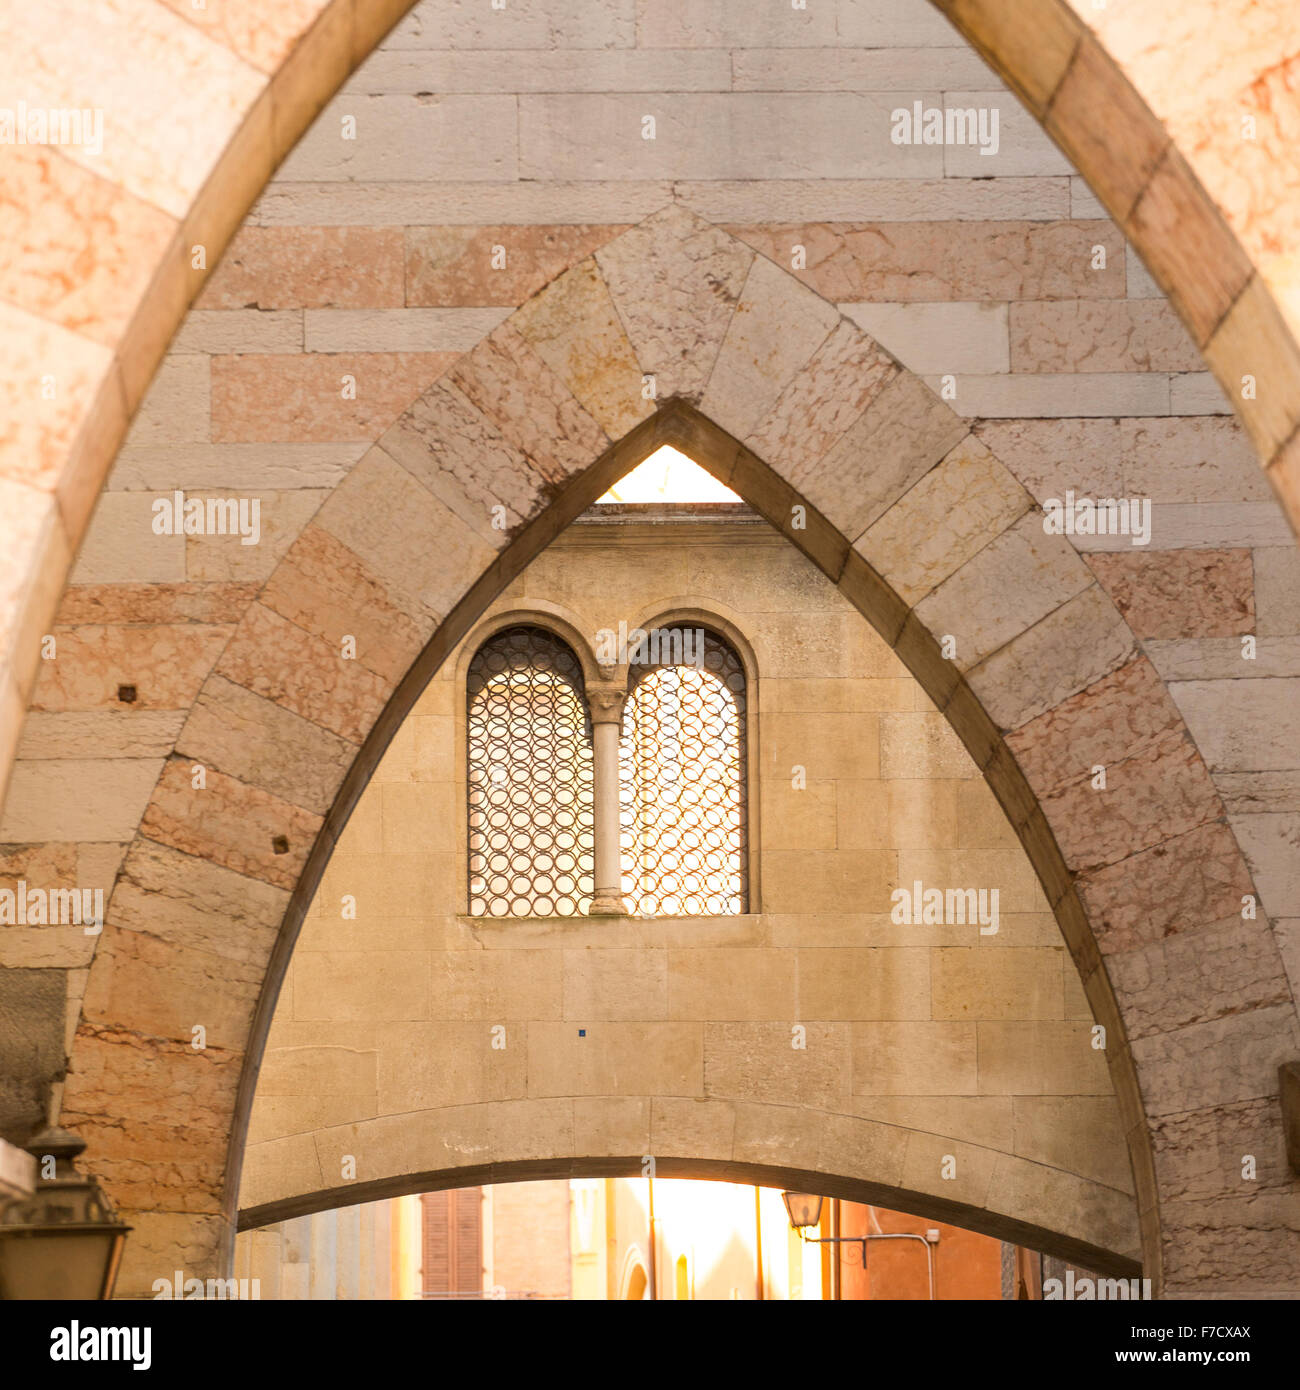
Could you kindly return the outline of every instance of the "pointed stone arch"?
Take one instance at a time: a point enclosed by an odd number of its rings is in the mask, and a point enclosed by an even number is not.
[[[1239,918],[1251,881],[1215,789],[1175,706],[1118,612],[1064,537],[1046,535],[1031,496],[931,391],[821,297],[721,230],[674,206],[621,235],[537,293],[430,389],[354,466],[240,615],[167,759],[123,865],[87,988],[63,1114],[89,1141],[96,1166],[137,1223],[136,1258],[182,1245],[189,1268],[221,1264],[233,1227],[244,1132],[279,982],[319,875],[378,758],[420,690],[497,594],[557,532],[660,443],[676,443],[765,514],[877,628],[951,722],[1002,803],[1046,890],[1101,1026],[1134,1162],[1147,1276],[1173,1286],[1190,1281],[1189,1247],[1225,1288],[1241,1277],[1231,1229],[1211,1238],[1194,1225],[1209,1182],[1233,1196],[1221,1161],[1244,1132],[1271,1143],[1275,1053],[1294,1049],[1294,1006],[1268,922]],[[1225,1067],[1257,1098],[1246,1111],[1223,1104]],[[210,1023],[205,1051],[192,1050],[189,1028],[199,1006]],[[1188,1149],[1210,1143],[1215,1160],[1190,1169]],[[1095,764],[1108,764],[1108,791],[1093,790]],[[343,637],[356,638],[356,660],[340,658]],[[205,768],[206,790],[193,792],[194,766]]]
[[[191,23],[164,4],[133,8],[52,6],[4,38],[15,71],[39,73],[52,102],[91,86],[132,82],[129,130],[105,168],[54,151],[8,155],[16,196],[10,241],[25,252],[6,291],[0,329],[20,370],[0,412],[11,456],[0,462],[8,521],[0,579],[5,621],[0,659],[0,791],[6,786],[45,631],[115,454],[175,331],[249,207],[312,120],[416,0],[303,0],[278,12]],[[1154,0],[1099,9],[1063,0],[931,0],[982,54],[1065,150],[1169,294],[1241,416],[1292,527],[1300,525],[1300,357],[1294,247],[1297,194],[1289,148],[1295,112],[1287,14],[1241,0],[1187,4],[1172,35],[1166,6]],[[63,378],[57,405],[33,411],[39,377],[54,362]],[[1261,129],[1249,148],[1215,112],[1250,115]],[[42,219],[51,219],[67,234],[51,238]],[[1258,389],[1242,396],[1248,375]]]

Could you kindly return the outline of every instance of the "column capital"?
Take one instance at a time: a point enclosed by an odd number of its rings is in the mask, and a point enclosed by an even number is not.
[[[601,724],[606,723],[621,724],[624,704],[627,698],[627,687],[620,685],[590,685],[585,689],[593,724]]]

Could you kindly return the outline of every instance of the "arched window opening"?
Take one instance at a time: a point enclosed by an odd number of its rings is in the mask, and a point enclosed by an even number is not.
[[[746,683],[743,663],[730,645],[714,633],[702,629],[691,660],[634,667],[623,715],[620,783],[622,808],[623,890],[630,912],[651,916],[733,915],[747,912],[746,775]]]
[[[478,916],[573,916],[587,913],[593,889],[593,772],[591,728],[581,665],[571,648],[554,634],[535,626],[513,626],[495,634],[477,650],[470,665],[467,683],[468,840],[469,913]]]

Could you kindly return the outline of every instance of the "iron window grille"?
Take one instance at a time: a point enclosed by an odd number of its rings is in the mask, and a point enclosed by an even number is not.
[[[705,630],[701,664],[656,664],[634,667],[623,715],[620,778],[623,890],[631,912],[646,916],[732,915],[747,912],[746,739],[746,684],[744,668],[736,652],[720,636]]]
[[[593,904],[596,832],[593,733],[581,664],[568,643],[542,627],[517,624],[492,635],[473,655],[467,679],[468,908],[475,917],[585,916]],[[707,630],[694,661],[661,660],[633,666],[622,714],[618,782],[621,887],[627,910],[641,916],[733,915],[748,912],[746,677],[740,657],[723,638]]]
[[[569,646],[544,628],[517,625],[495,634],[478,649],[470,665],[467,685],[468,829],[469,912],[477,916],[576,916],[587,912],[593,891],[594,820],[592,735],[581,665]]]

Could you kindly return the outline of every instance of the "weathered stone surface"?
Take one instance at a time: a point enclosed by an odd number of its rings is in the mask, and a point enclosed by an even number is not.
[[[1172,401],[1172,384],[1183,378],[1162,373],[1144,372],[1077,373],[1067,372],[1023,372],[961,376],[955,384],[934,376],[926,379],[934,390],[956,386],[953,405],[966,419],[1009,419],[1168,415],[1175,407]]]
[[[847,864],[843,855],[824,851],[769,850],[763,853],[764,906],[771,912],[834,912],[849,894],[866,913],[888,911],[892,856],[880,851],[859,853]]]
[[[1059,1221],[1061,1211],[1078,1212],[1087,1208],[1090,1219],[1086,1225],[1075,1216],[1070,1234],[1087,1232],[1087,1238],[1095,1241],[1099,1235],[1104,1237],[1106,1247],[1136,1258],[1140,1253],[1140,1238],[1132,1201],[1126,1192],[1108,1190],[1074,1174],[1049,1165],[1027,1163],[1004,1156],[998,1158],[987,1192],[987,1206],[996,1211],[1014,1211],[1018,1217],[1041,1223]]]
[[[1296,1283],[1295,1255],[1297,1232],[1295,1195],[1263,1193],[1204,1201],[1172,1201],[1162,1204],[1162,1253],[1166,1298],[1289,1298]]]
[[[1247,283],[1251,271],[1248,260],[1223,223],[1209,207],[1210,200],[1176,148],[1170,147],[1147,183],[1130,214],[1128,233],[1143,246],[1149,268],[1159,283],[1180,285],[1181,310],[1197,343],[1203,345]],[[1179,235],[1179,229],[1196,226],[1196,237]]]
[[[308,310],[302,313],[302,346],[309,352],[340,353],[354,352],[469,351],[508,316],[510,310],[500,306],[481,308],[425,308],[338,310],[330,309]]]
[[[1041,505],[1051,497],[1061,501],[1069,489],[1078,495],[1098,498],[1123,496],[1125,487],[1120,425],[1115,419],[1066,418],[1054,419],[980,420],[973,430]]]
[[[128,1023],[132,1030],[156,1039],[234,1050],[247,1036],[265,970],[265,955],[236,960],[229,951],[211,952],[190,941],[179,951],[175,941],[164,941],[146,932],[123,932],[108,928],[97,952],[97,966],[88,982],[81,1013],[85,1026],[110,1026]]]
[[[116,757],[143,759],[166,757],[186,717],[183,710],[134,711],[128,706],[120,709],[91,712],[29,713],[25,721],[17,755],[18,759],[86,759]]]
[[[795,456],[784,469],[789,480],[852,541],[883,514],[961,440],[967,431],[962,421],[916,377],[904,373],[890,382],[830,451],[819,457]]]
[[[828,337],[840,317],[832,306],[815,298],[762,256],[753,261],[699,406],[717,424],[739,438],[746,438],[764,418],[798,372]]]
[[[1010,370],[1018,372],[1196,371],[1202,369],[1202,359],[1172,307],[1163,300],[1071,301],[1013,303],[1010,310]]]
[[[563,382],[609,437],[616,440],[653,411],[653,401],[643,397],[642,372],[594,257],[577,264],[522,307],[510,322]]]
[[[999,1159],[995,1153],[972,1145],[955,1143],[948,1137],[915,1132],[909,1138],[901,1184],[907,1191],[918,1191],[983,1208],[988,1201],[991,1183]]]
[[[257,586],[252,583],[209,583],[72,585],[64,593],[58,612],[59,624],[74,627],[84,625],[203,623],[234,626],[247,606],[257,596]]]
[[[112,492],[101,495],[95,507],[92,525],[72,571],[72,577],[78,584],[168,583],[185,579],[185,538],[180,532],[155,534],[153,529],[155,499],[145,494]]]
[[[854,1096],[881,1095],[975,1095],[980,1088],[977,1083],[976,1025],[964,1022],[891,1022],[887,1023],[856,1023],[852,1030],[853,1061],[852,1086]]]
[[[1291,1004],[1243,1010],[1229,1016],[1134,1040],[1132,1050],[1143,1079],[1147,1114],[1154,1117],[1274,1096],[1279,1063],[1294,1057],[1300,1034]]]
[[[1292,910],[1300,894],[1300,859],[1295,852],[1300,840],[1300,816],[1293,814],[1249,814],[1232,816],[1230,824],[1244,854],[1265,911],[1275,917],[1284,916]]]
[[[1297,751],[1297,721],[1300,714],[1300,679],[1238,679],[1230,681],[1179,681],[1170,685],[1171,694],[1211,770],[1250,771],[1286,771],[1300,767],[1300,755]]]
[[[1084,1022],[1015,1022],[981,1022],[978,1027],[979,1087],[980,1093],[1034,1095],[1106,1095],[1112,1091],[1104,1053],[1092,1046],[1092,1026]]]
[[[511,533],[540,511],[545,501],[544,480],[531,469],[526,459],[500,436],[485,416],[455,387],[441,381],[424,394],[379,441],[381,448],[493,547],[504,547]]]
[[[1004,730],[1015,730],[1128,662],[1137,652],[1132,631],[1102,587],[1094,583],[977,665],[967,675],[969,685],[990,717]]]
[[[1122,454],[1124,489],[1130,496],[1150,497],[1153,503],[1175,503],[1194,499],[1200,502],[1240,502],[1265,500],[1267,486],[1239,421],[1232,416],[1221,418],[1124,419],[1119,422],[1120,448]]]
[[[1215,822],[1160,844],[1121,863],[1080,875],[1077,887],[1102,950],[1127,951],[1199,925],[1240,914],[1244,897],[1253,890],[1239,847],[1227,825]]]
[[[957,302],[932,304],[923,302],[914,304],[846,303],[839,306],[842,312],[896,357],[905,367],[919,374],[985,373],[1010,370],[1007,340],[1007,305]]]
[[[610,440],[541,357],[526,342],[511,323],[501,325],[451,370],[446,380],[459,390],[531,464],[548,486],[559,486],[584,470],[606,447]]]
[[[219,1211],[229,1108],[234,1102],[241,1057],[216,1047],[196,1051],[189,1042],[151,1038],[121,1027],[83,1024],[77,1039],[77,1066],[69,1075],[61,1121],[88,1142],[81,1170],[96,1173],[119,1208],[134,1211],[214,1215]]]
[[[738,1107],[734,1102],[703,1097],[690,1098],[656,1097],[650,1101],[650,1143],[645,1152],[655,1156],[713,1159],[730,1159],[733,1155]],[[580,1100],[575,1103],[575,1111],[584,1103]]]
[[[216,674],[335,733],[356,746],[363,741],[391,692],[390,683],[318,638],[309,635],[261,604],[251,607],[220,659]]]
[[[1290,990],[1269,924],[1264,920],[1243,921],[1239,915],[1227,921],[1182,932],[1140,950],[1108,955],[1107,968],[1117,999],[1129,1018],[1128,1035],[1132,1039],[1257,1008],[1286,1003]]]
[[[254,782],[288,801],[321,815],[329,809],[338,787],[358,751],[358,746],[222,677],[214,675],[199,694],[176,744],[176,754],[248,782]]]
[[[304,316],[301,310],[265,310],[246,308],[221,310],[192,310],[173,342],[173,351],[189,353],[228,354],[241,351],[262,353],[279,352],[300,352],[304,350]]]
[[[56,632],[55,659],[42,663],[33,703],[35,709],[56,712],[80,710],[124,710],[120,692],[124,685],[135,688],[131,708],[139,710],[180,710],[188,707],[234,629],[227,625],[167,624],[152,626],[109,626],[90,624]]]
[[[563,956],[563,1017],[570,1020],[664,1019],[668,1017],[668,952],[615,948],[565,952]]]
[[[881,776],[887,778],[911,778],[918,779],[968,777],[974,772],[969,756],[947,721],[934,711],[883,714],[880,723],[881,753]]]
[[[897,374],[898,368],[887,352],[847,320],[841,319],[805,366],[801,368],[766,415],[744,442],[780,472],[790,459],[820,458],[835,444]]]
[[[356,662],[393,685],[401,679],[424,644],[425,634],[421,625],[394,603],[392,595],[354,553],[329,532],[313,525],[306,527],[261,594],[262,603],[283,618],[342,652],[343,639],[350,636],[356,640]]]
[[[1061,948],[1011,948],[996,952],[967,948],[937,950],[933,954],[931,1009],[933,1018],[965,1021],[1059,1019],[1063,1013]]]
[[[413,306],[520,305],[554,279],[626,229],[620,225],[509,225],[485,226],[418,226],[405,229],[406,304]]]
[[[319,1046],[309,1047],[279,1048],[268,1056],[259,1075],[259,1092],[269,1098],[292,1097],[312,1094],[316,1077],[325,1069],[334,1073],[340,1085],[340,1094],[348,1096],[364,1096],[376,1091],[376,1052],[360,1052],[345,1048]]]
[[[6,152],[7,203],[0,213],[0,233],[10,250],[0,288],[6,302],[99,343],[113,344],[126,326],[135,303],[148,287],[145,266],[161,257],[172,231],[173,221],[157,207],[70,161],[60,151],[37,145],[10,145]],[[76,258],[79,273],[75,280],[52,277],[45,273],[50,245],[65,247]],[[21,210],[40,204],[44,237],[31,237]]]
[[[1286,1159],[1281,1117],[1276,1101],[1272,1097],[1157,1117],[1152,1123],[1151,1131],[1156,1167],[1163,1187],[1172,1199],[1203,1200],[1248,1195],[1257,1192],[1287,1192],[1295,1181]],[[1247,1155],[1254,1157],[1256,1177],[1250,1179],[1243,1177],[1243,1161]]]
[[[212,358],[212,441],[219,442],[372,441],[456,361],[457,353],[347,353],[244,355]]]
[[[132,838],[162,765],[158,759],[118,758],[40,760],[16,765],[9,784],[8,795],[0,822],[0,843],[26,843],[47,841],[100,842],[125,842]]]
[[[849,1094],[850,1025],[824,1022],[807,1024],[806,1048],[796,1049],[791,1046],[791,1026],[783,1022],[725,1022],[701,1024],[704,1038],[704,1075],[701,1093],[713,1097],[837,1110]]]
[[[678,1020],[710,1020],[725,1021],[766,1020],[772,1017],[795,1016],[794,958],[786,951],[719,948],[706,954],[690,950],[669,951],[667,964],[668,1016]]]
[[[528,1025],[528,1091],[529,1097],[643,1094],[647,1088],[656,1094],[701,1094],[704,1090],[704,1028],[698,1023],[641,1023],[609,1022],[588,1026],[586,1039],[569,1023],[540,1022]]]
[[[1255,620],[1250,550],[1164,550],[1153,553],[1121,552],[1091,555],[1087,561],[1137,637],[1160,639],[1228,636],[1254,632]]]
[[[195,444],[187,446],[148,446],[125,449],[119,453],[107,486],[120,491],[163,491],[180,488],[188,493],[219,486],[255,494],[259,488],[291,489],[334,487],[365,450],[364,444],[343,442],[315,444]],[[240,316],[216,313],[219,320]]]
[[[139,839],[130,848],[114,891],[106,930],[147,934],[178,949],[192,944],[204,952],[244,964],[264,965],[289,902],[286,890],[151,840]]]
[[[421,628],[430,633],[495,557],[496,552],[379,447],[370,450],[316,517],[315,524],[349,548],[384,586],[395,605],[422,619]]]
[[[785,226],[732,226],[727,229],[781,266],[789,265],[794,246],[805,247],[807,269],[793,273],[831,302],[870,300],[901,302],[956,300],[988,301],[1122,299],[1124,280],[1123,238],[1110,222],[987,222],[977,228],[940,222],[897,222],[887,224],[808,223]],[[1107,248],[1107,269],[1094,271],[1090,268],[1095,243]]]
[[[1222,804],[1197,749],[1180,729],[1146,742],[1127,756],[1114,757],[1105,764],[1105,787],[1096,787],[1091,769],[1040,798],[1042,806],[1068,864],[1077,872],[1117,861],[1222,817]]]
[[[286,889],[292,889],[321,826],[321,818],[288,803],[255,786],[249,786],[212,769],[206,773],[206,788],[193,788],[190,760],[174,758],[167,764],[139,827],[144,837]]]
[[[186,577],[195,582],[240,581],[262,583],[270,575],[329,493],[323,489],[295,489],[287,491],[262,491],[252,500],[244,493],[218,489],[207,493],[208,498],[224,499],[239,507],[248,507],[251,500],[258,504],[256,543],[245,544],[243,534],[234,529],[224,535],[218,534],[186,537],[185,552]]]
[[[597,251],[596,258],[643,371],[654,376],[659,399],[681,396],[697,399],[703,391],[754,260],[754,252],[675,203]]]
[[[490,1016],[531,1020],[555,1020],[562,1016],[562,957],[553,951],[540,957],[531,952],[501,951],[497,952],[449,952],[432,966],[428,1008],[432,1018],[466,1020]]]
[[[893,144],[887,136],[893,104],[881,93],[829,93],[813,104],[800,93],[665,93],[648,99],[645,94],[521,94],[518,99],[519,169],[524,180],[573,180],[610,174],[642,179],[731,180],[894,176],[937,177],[942,173],[944,151],[936,146]],[[647,138],[642,121],[646,114],[655,116],[655,139]],[[847,143],[841,138],[845,130],[865,132],[860,139]]]
[[[1031,784],[1040,794],[1090,771],[1095,764],[1110,764],[1133,754],[1152,740],[1175,730],[1180,722],[1176,708],[1150,662],[1140,656],[1067,699],[1012,734],[1007,741]]]
[[[959,670],[968,670],[1089,586],[1092,576],[1064,537],[1043,534],[1043,514],[1033,511],[999,535],[916,606],[916,615],[933,633],[953,636],[956,640],[954,663]]]
[[[929,1017],[930,953],[907,947],[895,949],[824,949],[800,950],[797,963],[798,999],[795,1016],[821,1020],[852,1020],[867,1016],[884,1020],[920,1019]]]
[[[0,969],[0,1055],[6,1059],[0,1074],[0,1124],[6,1133],[25,1139],[47,1119],[48,1087],[59,1076],[64,1064],[63,1027],[66,989],[64,971],[55,969]]]
[[[274,227],[248,225],[238,232],[195,304],[201,310],[336,308],[367,308],[403,305],[403,230],[395,227],[296,226]]]
[[[1008,1102],[1014,1125],[1014,1152],[1033,1161],[1066,1170],[1074,1169],[1085,1176],[1119,1191],[1132,1192],[1133,1184],[1131,1166],[1116,1110],[1110,1097],[1017,1097]],[[1106,1142],[1098,1144],[1097,1138],[1104,1135]]]
[[[1021,485],[974,436],[968,436],[863,534],[854,546],[910,605],[915,604],[1023,514],[1033,503]]]

